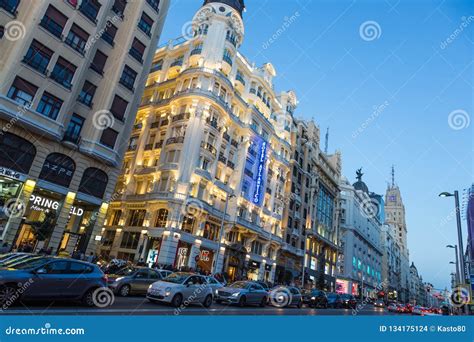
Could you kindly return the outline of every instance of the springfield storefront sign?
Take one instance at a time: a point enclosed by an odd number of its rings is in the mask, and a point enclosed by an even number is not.
[[[40,195],[32,194],[30,197],[30,209],[36,211],[43,211],[49,209],[57,211],[60,207],[60,202],[56,200],[41,196]],[[81,216],[83,215],[84,211],[82,208],[78,208],[74,206],[71,206],[70,215]]]

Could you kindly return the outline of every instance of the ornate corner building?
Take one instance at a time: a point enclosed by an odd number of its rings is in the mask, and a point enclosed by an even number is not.
[[[9,0],[0,2],[0,189],[0,239],[14,248],[18,247],[30,250],[50,249],[54,252],[61,248],[71,251],[89,252],[95,250],[110,199],[118,176],[139,101],[169,5],[169,0],[152,0],[128,2],[124,0],[73,0],[57,1]]]
[[[243,1],[206,1],[195,15],[186,40],[173,41],[157,50],[125,158],[117,189],[122,196],[111,204],[103,235],[101,252],[121,258],[171,265],[177,268],[187,267],[209,272],[226,272],[232,280],[243,277],[273,281],[276,268],[277,254],[283,243],[282,219],[289,187],[292,114],[298,102],[293,92],[276,93],[271,82],[276,73],[269,62],[258,69],[237,51],[245,36],[242,18]]]

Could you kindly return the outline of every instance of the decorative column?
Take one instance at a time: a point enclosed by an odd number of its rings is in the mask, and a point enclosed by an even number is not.
[[[63,236],[64,231],[70,216],[70,211],[75,199],[76,193],[72,192],[68,192],[65,198],[62,206],[57,218],[55,227],[48,242],[46,247],[52,247],[53,251],[57,251],[60,243]]]
[[[180,233],[175,233],[168,231],[164,231],[162,237],[162,243],[159,254],[158,259],[158,264],[172,265],[174,264],[177,248],[180,236]]]
[[[217,258],[217,254],[219,254],[219,257],[217,263],[215,267],[215,273],[222,273],[223,271],[224,262],[225,254],[225,247],[219,247],[221,248],[217,251],[216,252],[214,256],[214,262],[215,262]]]

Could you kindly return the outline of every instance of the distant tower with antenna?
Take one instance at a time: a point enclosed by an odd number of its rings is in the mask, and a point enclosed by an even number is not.
[[[325,137],[325,148],[324,150],[325,154],[328,154],[328,148],[329,132],[329,127],[327,127],[327,129]]]
[[[393,163],[392,166],[391,172],[392,184],[392,188],[395,187],[395,171]]]

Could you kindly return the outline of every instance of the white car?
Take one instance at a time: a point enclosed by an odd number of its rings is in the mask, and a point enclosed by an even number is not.
[[[147,292],[147,298],[152,302],[159,302],[168,303],[175,307],[181,307],[183,303],[196,304],[201,304],[205,307],[209,307],[212,303],[213,299],[213,292],[211,287],[207,281],[203,276],[191,273],[183,272],[177,272],[171,274],[167,277],[150,285]]]

